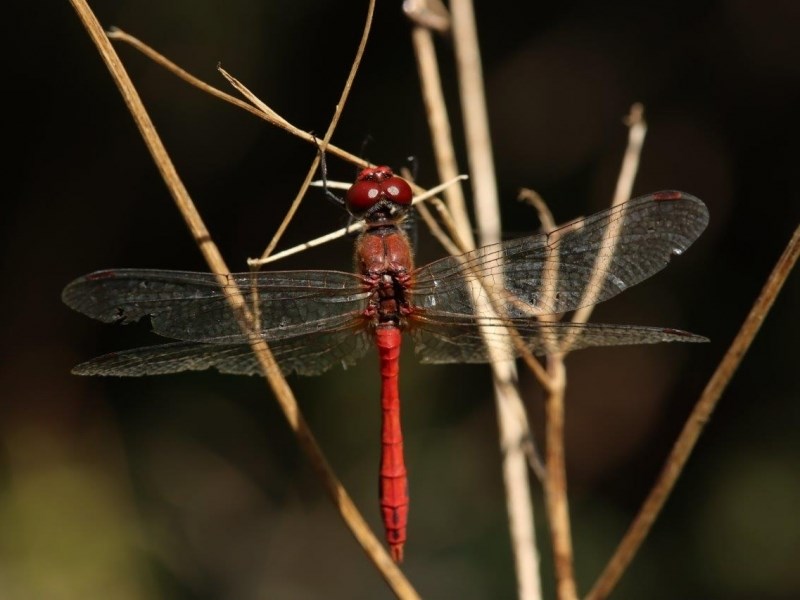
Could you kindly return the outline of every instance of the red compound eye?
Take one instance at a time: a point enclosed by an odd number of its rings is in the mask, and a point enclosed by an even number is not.
[[[382,195],[381,184],[374,181],[364,180],[360,177],[348,190],[346,196],[346,204],[349,211],[354,214],[360,214],[365,212],[374,206],[380,200]]]
[[[346,195],[347,208],[352,214],[357,215],[365,213],[382,200],[387,200],[401,206],[410,206],[413,194],[409,184],[403,179],[394,175],[391,169],[385,166],[371,168],[365,168],[359,174],[355,182],[349,189]]]
[[[407,206],[412,203],[413,194],[410,185],[403,179],[397,176],[391,176],[381,184],[384,192],[387,198],[400,205]]]

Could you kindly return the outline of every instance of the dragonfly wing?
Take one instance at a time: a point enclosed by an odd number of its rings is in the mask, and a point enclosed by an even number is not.
[[[196,371],[214,368],[222,373],[244,375],[258,375],[263,373],[257,358],[248,344],[177,342],[139,348],[107,354],[83,363],[73,368],[73,373],[81,375],[136,376],[170,374],[185,371]],[[317,375],[339,364],[345,368],[352,365],[365,354],[372,341],[360,322],[354,322],[350,326],[316,335],[282,339],[269,343],[270,349],[284,374]]]
[[[229,274],[222,287],[215,274],[175,271],[122,269],[96,272],[73,281],[63,290],[62,299],[70,307],[93,318],[106,322],[134,322],[146,316],[150,317],[154,331],[160,335],[180,340],[222,343],[246,343],[247,339],[227,301],[223,288],[234,287],[240,291],[251,310],[257,308],[261,335],[267,340],[287,338],[328,328],[338,319],[364,310],[368,295],[359,277],[355,274],[335,271],[296,271]]]
[[[683,331],[665,328],[602,324],[575,324],[568,322],[543,322],[528,318],[510,319],[482,318],[480,326],[475,319],[459,315],[437,313],[422,315],[415,319],[411,334],[414,341],[415,351],[423,363],[486,363],[493,357],[511,359],[520,356],[519,347],[514,345],[509,329],[516,333],[520,344],[536,355],[593,347],[660,343],[665,342],[707,342],[707,338]]]
[[[661,192],[638,198],[588,217],[550,233],[493,244],[456,257],[448,257],[419,268],[414,275],[414,305],[450,313],[475,314],[470,284],[481,279],[497,301],[502,314],[513,317],[562,313],[605,300],[649,277],[664,268],[672,257],[685,251],[702,232],[708,223],[708,209],[699,199],[681,192]]]

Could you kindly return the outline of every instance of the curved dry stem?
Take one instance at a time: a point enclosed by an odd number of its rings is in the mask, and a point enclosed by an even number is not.
[[[398,596],[405,598],[418,598],[417,594],[371,531],[344,488],[336,477],[304,419],[289,387],[263,339],[253,336],[251,344],[269,383],[293,431],[347,525],[366,553]],[[85,0],[71,0],[73,6],[99,51],[123,97],[188,227],[212,271],[219,276],[221,284],[229,271],[180,179],[134,87],[112,45]],[[227,298],[245,332],[251,331],[253,317],[240,294],[223,285]]]
[[[320,164],[321,154],[325,152],[338,123],[350,92],[355,77],[361,62],[372,25],[375,5],[375,0],[369,0],[369,4],[365,24],[355,57],[333,116],[326,132],[319,145],[319,150],[315,156],[304,180],[284,219],[260,257],[265,260],[274,250],[297,210],[308,189],[310,183]]]
[[[644,119],[644,106],[640,103],[635,103],[631,108],[625,122],[629,129],[628,141],[616,186],[611,206],[618,206],[630,200],[635,179],[638,169],[643,145],[647,130],[647,125]],[[615,244],[611,244],[607,252],[601,252],[595,265],[591,280],[586,287],[589,292],[582,307],[574,312],[572,323],[583,323],[587,322],[594,308],[595,303],[592,298],[596,299],[596,295],[601,287],[599,284],[605,276],[614,251]],[[606,234],[613,236],[621,225],[622,219],[616,227],[612,224]],[[569,347],[568,340],[562,348],[566,351]]]
[[[542,227],[542,231],[548,234],[555,230],[557,226],[551,211],[546,203],[540,195],[532,189],[522,188],[518,195],[518,201],[527,203],[536,210]]]
[[[737,369],[792,269],[800,256],[800,226],[798,226],[770,275],[738,333],[703,391],[678,438],[654,486],[606,567],[587,596],[587,600],[600,600],[608,597],[631,562],[665,503],[684,467],[698,439],[729,382]]]

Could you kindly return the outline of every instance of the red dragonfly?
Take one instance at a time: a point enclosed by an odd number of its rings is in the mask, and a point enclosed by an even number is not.
[[[655,274],[691,245],[708,224],[708,209],[699,199],[679,191],[661,191],[595,214],[553,232],[498,243],[414,268],[409,240],[400,226],[411,205],[412,192],[407,182],[385,167],[363,169],[344,198],[351,215],[365,220],[365,228],[355,243],[355,273],[319,270],[230,274],[227,279],[258,312],[259,335],[268,343],[284,374],[317,375],[336,365],[350,366],[373,345],[377,346],[382,382],[382,419],[380,475],[380,506],[388,544],[394,561],[402,561],[409,503],[400,424],[398,380],[401,336],[409,332],[423,363],[483,363],[499,353],[510,358],[519,353],[510,341],[509,326],[533,354],[545,354],[568,343],[570,348],[668,342],[703,342],[706,338],[674,329],[642,326],[539,321],[538,316],[562,313],[605,300]],[[83,375],[142,376],[214,368],[225,374],[261,374],[259,364],[215,274],[177,271],[119,269],[99,271],[74,280],[63,290],[63,301],[77,311],[104,322],[128,323],[149,316],[154,333],[180,341],[108,354],[78,365],[72,372]],[[492,302],[477,301],[475,290]],[[592,276],[603,261],[602,277]]]

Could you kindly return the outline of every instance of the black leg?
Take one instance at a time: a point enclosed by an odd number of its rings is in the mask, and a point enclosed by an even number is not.
[[[407,157],[406,161],[408,162],[411,175],[411,180],[414,181],[418,178],[419,161],[417,157],[413,155]]]
[[[327,199],[340,208],[345,208],[345,201],[330,190],[327,184],[327,169],[325,153],[320,146],[316,137],[314,137],[314,140],[320,155],[320,170],[323,183],[323,190]]]

